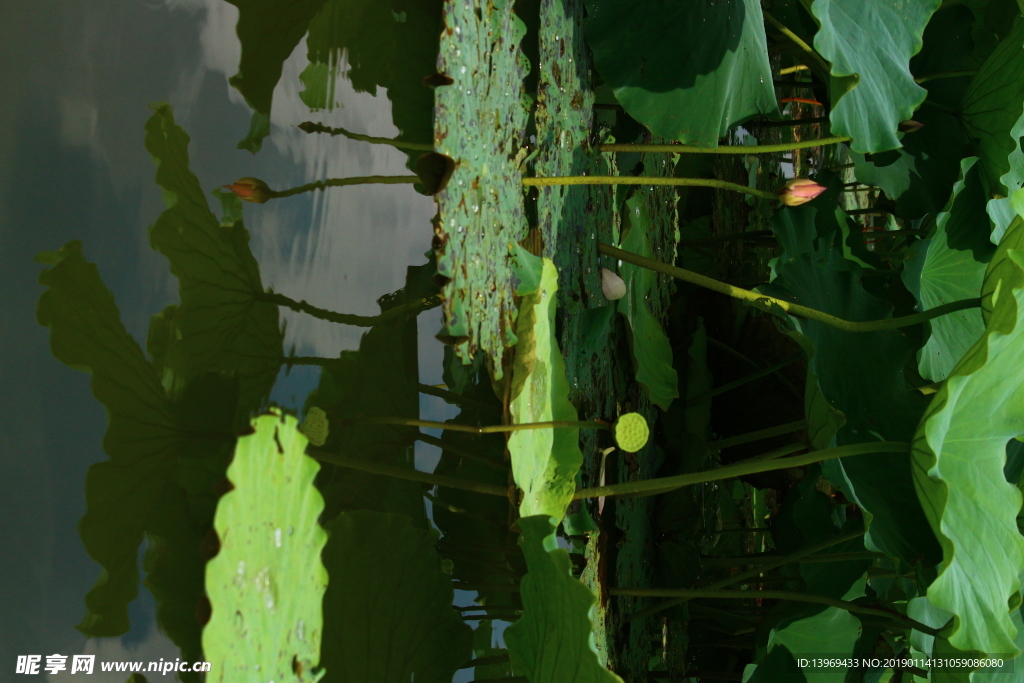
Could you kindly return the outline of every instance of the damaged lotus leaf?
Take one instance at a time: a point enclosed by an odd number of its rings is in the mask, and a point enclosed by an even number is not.
[[[325,503],[313,482],[320,465],[304,454],[308,441],[298,430],[296,418],[274,411],[253,420],[254,433],[239,439],[227,476],[234,488],[219,500],[214,525],[221,546],[218,554],[207,564],[206,586],[213,613],[203,632],[203,653],[212,666],[212,680],[226,683],[256,680],[285,682],[318,681],[324,674],[318,668],[323,619],[322,602],[328,578],[320,557],[328,536],[317,522]]]
[[[448,281],[442,290],[445,326],[438,338],[453,344],[462,363],[470,363],[479,348],[494,361],[495,376],[502,378],[501,359],[505,349],[516,342],[512,331],[514,312],[507,244],[522,240],[526,229],[518,154],[523,146],[527,114],[522,101],[522,82],[530,67],[518,46],[526,30],[507,0],[496,0],[476,9],[472,3],[446,3],[438,69],[454,81],[435,90],[435,150],[454,159],[456,167],[448,186],[437,195],[439,214],[434,228],[438,275]]]
[[[558,279],[554,264],[544,258],[542,276],[537,290],[525,296],[521,302],[517,326],[518,341],[516,345],[512,379],[512,400],[510,408],[514,424],[554,421],[577,421],[577,412],[569,401],[564,362],[554,334]],[[514,431],[508,441],[515,482],[524,493],[520,509],[521,516],[546,515],[561,520],[575,490],[575,480],[583,459],[579,448],[579,428],[557,428]]]

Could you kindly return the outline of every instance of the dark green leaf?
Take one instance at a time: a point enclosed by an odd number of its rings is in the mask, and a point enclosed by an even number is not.
[[[774,92],[760,3],[755,0],[725,0],[707,3],[674,3],[639,0],[585,0],[588,13],[587,37],[600,73],[626,111],[656,135],[703,147],[715,147],[731,127],[757,115],[780,117]]]

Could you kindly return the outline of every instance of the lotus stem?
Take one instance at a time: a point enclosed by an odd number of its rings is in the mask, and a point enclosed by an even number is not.
[[[435,486],[452,488],[508,498],[509,492],[507,488],[452,476],[421,472],[413,469],[374,461],[354,456],[331,452],[310,447],[307,452],[314,459],[350,469],[411,481],[429,484]]]
[[[389,138],[371,136],[352,132],[342,127],[329,127],[322,124],[307,121],[297,126],[306,133],[324,133],[334,136],[341,135],[350,139],[375,144],[386,145],[400,149],[424,151],[434,151],[433,145],[426,143],[416,143],[401,141]]]
[[[816,595],[793,591],[773,590],[727,590],[705,589],[654,589],[632,588],[608,588],[608,594],[619,596],[675,598],[693,599],[697,598],[724,599],[771,599],[818,604],[834,607],[854,613],[885,617],[902,623],[914,629],[930,635],[936,635],[941,631],[928,626],[899,613],[824,596]]]
[[[778,199],[774,193],[749,187],[735,183],[714,179],[691,178],[651,177],[623,176],[558,176],[556,177],[541,177],[523,178],[522,182],[524,186],[600,185],[687,186],[707,187],[738,192],[766,199],[773,200]]]
[[[798,360],[800,356],[792,356],[777,363],[759,370],[746,376],[715,388],[709,391],[694,397],[687,400],[686,407],[690,407],[699,402],[722,394],[744,385],[750,382],[758,380],[779,370]]]
[[[710,589],[720,589],[739,582],[756,577],[763,573],[783,565],[796,562],[839,544],[863,536],[866,530],[863,528],[806,546],[788,555],[776,558],[759,566],[719,580],[707,588]],[[687,602],[689,598],[680,598],[676,597],[659,603],[629,616],[627,622],[641,619],[682,603]]]
[[[689,240],[680,240],[678,245],[688,247],[696,247],[721,243],[738,239],[765,238],[775,239],[775,235],[773,231],[769,230],[754,230],[699,239]]]
[[[977,74],[978,70],[958,70],[956,71],[948,71],[931,74],[915,79],[916,84],[922,84],[934,80],[950,78],[972,76]]]
[[[779,74],[782,75],[787,75],[787,74],[810,70],[810,68],[806,65],[800,64],[790,67],[780,69]]]
[[[636,497],[657,495],[695,484],[725,480],[758,473],[791,468],[843,457],[875,453],[905,453],[909,451],[909,444],[902,442],[889,442],[883,441],[847,445],[834,448],[824,449],[780,459],[764,459],[757,457],[707,471],[690,473],[673,476],[578,489],[573,499],[581,499],[614,496],[625,497]]]
[[[345,178],[333,178],[311,182],[297,187],[279,191],[272,191],[271,198],[277,198],[285,197],[316,190],[323,190],[330,187],[371,184],[410,184],[421,182],[418,176],[413,175],[409,176],[368,176]]]
[[[787,434],[807,428],[805,420],[800,420],[746,433],[708,443],[708,449],[713,452],[721,451],[727,448],[781,435]]]
[[[677,144],[607,144],[599,146],[602,152],[645,152],[703,154],[747,154],[776,153],[836,144],[851,141],[851,137],[835,136],[821,139],[763,145],[740,145],[711,148],[696,147]],[[643,180],[655,180],[655,178],[647,178]],[[684,180],[682,179],[666,179],[670,180]]]
[[[837,553],[808,556],[796,562],[801,564],[820,563],[843,562],[854,560],[872,560],[886,557],[884,553],[869,551],[861,552]],[[735,557],[707,557],[700,560],[702,566],[714,566],[737,567],[749,565],[757,565],[762,563],[779,559],[779,555],[750,555]]]
[[[947,314],[966,309],[980,307],[981,301],[977,298],[951,302],[913,315],[872,321],[849,321],[805,306],[737,287],[708,277],[645,257],[599,242],[598,247],[601,253],[625,262],[640,266],[740,300],[749,301],[765,308],[774,307],[789,314],[816,321],[847,332],[877,332],[915,325]]]
[[[331,322],[356,326],[369,327],[388,323],[409,315],[415,315],[440,305],[440,298],[435,296],[422,298],[413,302],[395,307],[375,316],[365,316],[339,313],[314,306],[303,300],[297,301],[279,293],[271,292],[258,292],[253,295],[254,300],[286,307],[294,311],[306,313],[314,317]]]
[[[810,69],[817,71],[819,76],[826,76],[830,75],[830,68],[826,61],[807,43],[791,30],[776,19],[766,11],[762,11],[764,19],[789,40],[800,50],[804,53],[811,63]]]
[[[797,119],[792,119],[777,121],[768,121],[751,123],[750,127],[766,128],[767,127],[790,127],[802,125],[823,124],[831,122],[828,116],[822,117],[809,117]]]
[[[614,428],[612,424],[594,421],[553,421],[507,425],[476,426],[455,424],[444,422],[395,417],[375,417],[369,416],[337,421],[340,425],[375,424],[429,428],[475,434],[479,435],[541,429],[560,428],[582,428],[601,429],[610,431]]]

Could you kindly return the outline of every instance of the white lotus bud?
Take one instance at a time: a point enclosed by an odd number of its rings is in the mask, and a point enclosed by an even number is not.
[[[607,300],[617,300],[623,298],[626,293],[626,284],[620,276],[610,270],[605,268],[601,268],[602,291]]]

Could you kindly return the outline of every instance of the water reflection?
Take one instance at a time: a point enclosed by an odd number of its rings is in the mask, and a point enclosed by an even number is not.
[[[33,313],[40,289],[32,285],[40,269],[31,258],[78,238],[114,296],[127,331],[144,347],[151,316],[179,297],[165,258],[151,249],[146,230],[163,208],[159,191],[152,183],[154,168],[141,143],[148,102],[168,99],[191,136],[192,167],[204,191],[246,175],[256,175],[281,188],[325,177],[405,174],[406,155],[392,149],[308,135],[294,127],[311,116],[299,97],[299,73],[306,67],[304,44],[285,63],[285,73],[275,93],[274,128],[266,148],[257,156],[234,149],[250,113],[226,79],[238,69],[237,8],[218,0],[146,4],[53,2],[51,8],[17,6],[0,30],[18,68],[3,74],[5,92],[16,93],[2,113],[4,130],[17,132],[0,140],[0,166],[9,182],[0,197],[3,249],[3,296],[14,324],[0,332],[4,361],[3,496],[11,523],[4,525],[3,585],[19,587],[4,598],[0,649],[6,666],[22,653],[97,653],[102,660],[175,658],[181,653],[153,627],[154,604],[147,591],[130,605],[132,630],[121,638],[88,641],[71,627],[83,618],[82,599],[97,577],[98,565],[85,555],[76,527],[86,508],[82,484],[87,466],[108,459],[100,447],[107,418],[89,390],[87,377],[56,364],[47,351],[49,331],[37,326]],[[375,298],[403,287],[407,265],[424,263],[434,202],[405,187],[367,187],[319,193],[246,209],[246,222],[264,286],[326,308],[363,315],[379,313]],[[341,350],[358,348],[363,329],[335,325],[287,310],[285,348],[301,356],[336,358]],[[387,93],[356,93],[345,78],[338,80],[336,96],[343,106],[316,119],[379,136],[396,136]],[[317,368],[295,368],[279,376],[271,399],[298,408],[319,379]],[[441,350],[429,330],[419,339],[414,328],[408,349],[419,362],[418,381],[440,384]],[[445,402],[413,394],[414,408],[428,419],[442,420],[455,413]],[[419,443],[414,449],[427,471],[440,454],[437,448]]]

